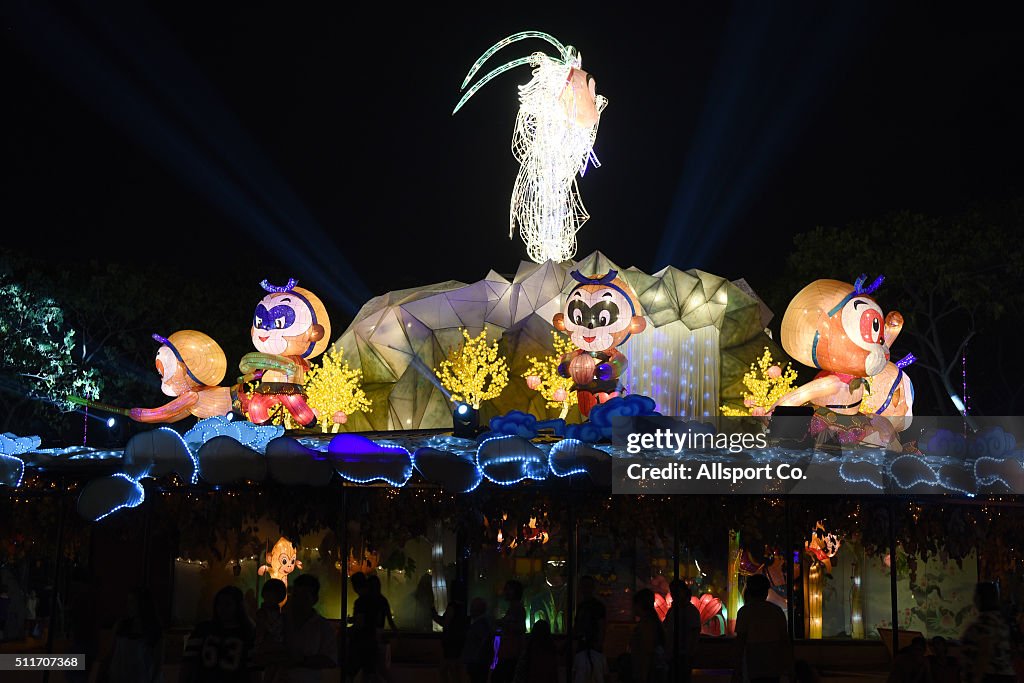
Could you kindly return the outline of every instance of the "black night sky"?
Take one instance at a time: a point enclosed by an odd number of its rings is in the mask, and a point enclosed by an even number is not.
[[[323,9],[277,3],[166,3],[150,8],[27,1],[6,3],[3,24],[5,246],[51,258],[146,262],[166,272],[169,288],[176,277],[205,278],[243,266],[254,280],[291,275],[320,288],[337,312],[348,315],[370,294],[448,279],[477,280],[491,268],[510,273],[526,254],[520,239],[507,240],[508,199],[517,168],[508,148],[517,105],[515,85],[529,78],[525,69],[497,78],[453,117],[462,77],[477,56],[498,38],[533,27],[577,46],[609,104],[603,115],[595,151],[603,163],[579,184],[592,218],[580,234],[580,256],[599,248],[623,266],[700,268],[760,286],[784,260],[795,233],[820,225],[842,225],[902,208],[940,214],[1022,191],[1022,54],[1019,29],[1012,17],[941,12],[921,5],[894,10],[889,3],[685,4],[670,13],[640,6],[510,9],[502,14],[432,6],[403,11],[395,4]],[[543,47],[532,41],[507,50],[509,59]]]

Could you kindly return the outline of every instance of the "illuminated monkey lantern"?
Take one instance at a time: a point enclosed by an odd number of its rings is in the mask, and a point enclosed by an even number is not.
[[[861,407],[862,413],[885,416],[892,424],[896,431],[901,432],[909,428],[912,422],[913,416],[914,387],[905,369],[917,359],[910,354],[895,363],[890,361],[882,372],[871,378],[869,390]]]
[[[267,564],[260,566],[257,571],[258,575],[269,574],[269,578],[281,580],[287,587],[288,577],[296,568],[302,569],[302,562],[297,559],[297,552],[292,542],[281,536],[271,550],[266,553],[265,557]]]
[[[165,337],[156,334],[152,337],[161,344],[156,355],[155,366],[161,377],[161,388],[164,394],[175,399],[164,405],[154,409],[134,408],[129,412],[132,419],[146,423],[171,423],[192,415],[201,418],[225,415],[232,410],[233,388],[218,386],[224,377],[227,365],[225,353],[216,342],[204,333],[192,330],[182,330]]]
[[[646,328],[646,321],[640,313],[638,298],[628,283],[613,270],[602,276],[587,277],[574,270],[571,275],[578,283],[567,297],[564,310],[554,316],[553,325],[560,331],[567,332],[578,349],[563,356],[557,372],[564,377],[573,379],[581,414],[586,418],[593,406],[620,394],[619,379],[627,365],[627,358],[615,348],[625,342],[631,334],[638,334]]]
[[[796,406],[810,403],[817,408],[811,430],[815,434],[827,431],[835,435],[841,443],[871,442],[878,444],[898,444],[891,424],[886,420],[861,414],[860,408],[869,379],[883,372],[889,360],[890,347],[902,328],[903,316],[895,310],[884,316],[880,306],[870,295],[879,288],[884,278],[880,276],[865,288],[866,275],[862,275],[853,285],[835,280],[820,280],[810,283],[795,296],[787,308],[781,324],[781,345],[792,358],[821,370],[815,379],[782,397],[775,405]]]
[[[285,286],[272,286],[265,279],[260,286],[268,293],[256,307],[251,330],[252,341],[257,351],[244,356],[239,365],[242,375],[240,382],[262,380],[253,395],[247,397],[245,408],[250,420],[258,425],[269,420],[270,409],[281,403],[298,424],[305,426],[317,421],[317,416],[307,403],[303,386],[309,366],[308,360],[323,353],[329,343],[330,321],[323,303],[312,292],[296,286],[297,280],[290,279]]]

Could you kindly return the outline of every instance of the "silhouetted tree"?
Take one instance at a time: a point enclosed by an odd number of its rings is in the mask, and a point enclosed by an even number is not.
[[[789,299],[807,283],[818,278],[852,279],[864,272],[871,278],[883,273],[887,279],[877,295],[885,310],[898,309],[907,319],[893,355],[895,359],[910,351],[919,359],[911,368],[928,374],[939,410],[955,413],[951,397],[960,395],[959,378],[962,353],[977,335],[987,334],[991,338],[983,345],[987,353],[998,353],[1007,330],[1001,324],[1019,314],[1024,294],[1022,287],[1024,263],[1019,235],[1024,227],[1024,199],[975,210],[949,219],[904,212],[842,228],[819,227],[794,237],[795,247],[771,294],[777,311],[784,311]],[[1003,365],[1008,373],[1012,363]]]

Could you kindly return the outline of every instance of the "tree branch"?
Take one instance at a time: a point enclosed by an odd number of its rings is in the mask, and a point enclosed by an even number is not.
[[[946,369],[945,374],[949,375],[952,371],[957,361],[961,356],[967,344],[976,333],[976,330],[971,330],[961,342],[958,347]]]

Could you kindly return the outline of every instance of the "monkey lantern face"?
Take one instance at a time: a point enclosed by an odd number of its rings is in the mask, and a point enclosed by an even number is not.
[[[184,365],[179,362],[172,351],[168,346],[164,345],[159,348],[155,361],[156,368],[161,376],[161,390],[166,396],[177,397],[192,389],[192,384],[187,376]]]
[[[270,354],[290,356],[305,355],[311,343],[322,337],[322,327],[318,337],[310,307],[300,298],[292,292],[267,294],[256,307],[251,333],[253,344],[258,351]]]
[[[851,301],[847,302],[839,315],[845,335],[853,345],[867,353],[864,362],[864,371],[867,376],[872,376],[881,372],[889,359],[889,350],[885,344],[884,334],[885,328],[885,319],[881,308],[873,299],[866,297],[854,297]]]
[[[573,343],[582,350],[590,352],[599,352],[608,350],[620,344],[630,333],[634,317],[630,303],[626,296],[617,288],[600,285],[583,285],[575,289],[568,298],[563,320],[565,331],[568,332]]]
[[[889,359],[891,345],[902,328],[903,318],[896,310],[885,315],[877,302],[870,295],[882,281],[880,277],[871,286],[863,287],[866,276],[861,276],[854,285],[837,280],[825,279],[810,283],[794,296],[784,315],[781,328],[781,345],[791,357],[805,364],[833,373],[850,375],[856,377],[872,377],[883,371]]]

